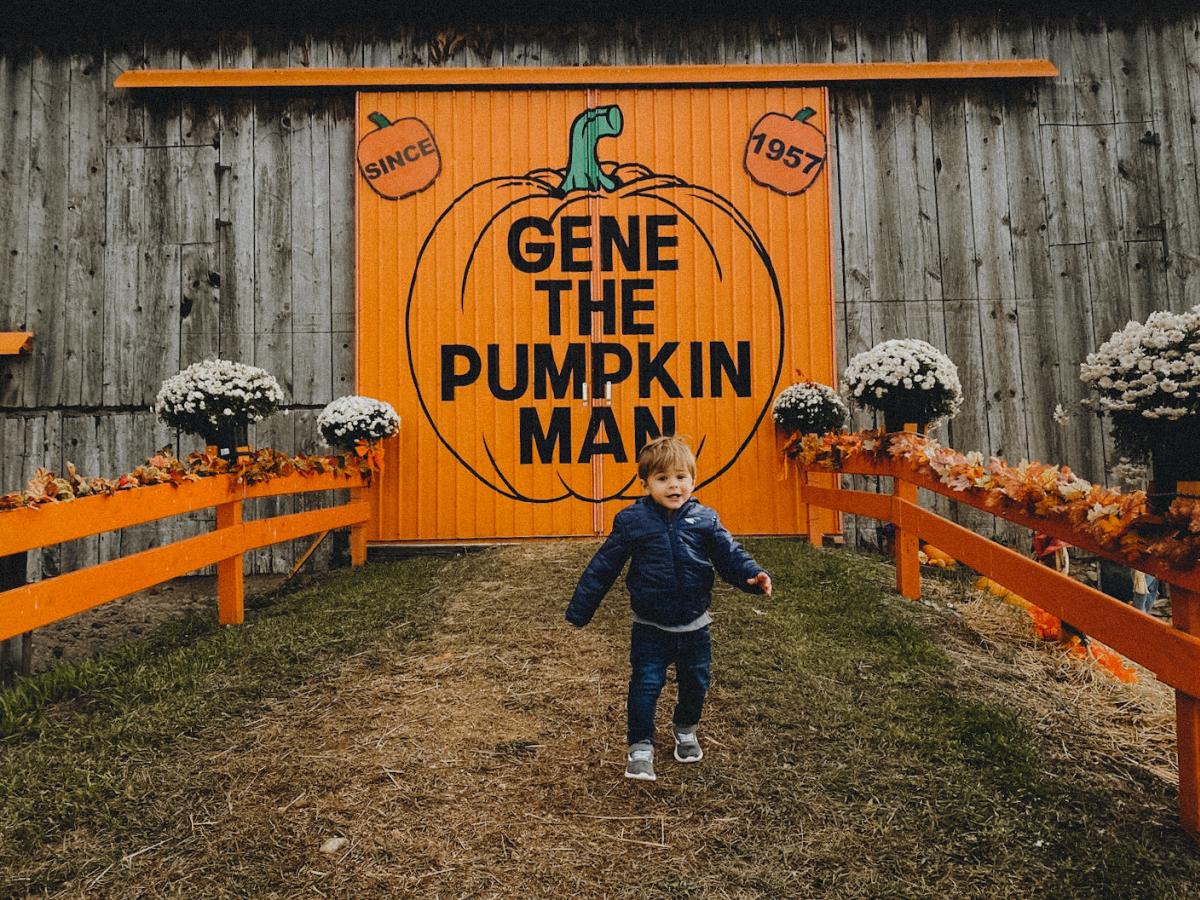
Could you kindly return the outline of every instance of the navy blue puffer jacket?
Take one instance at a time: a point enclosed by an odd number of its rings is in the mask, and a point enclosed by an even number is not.
[[[715,511],[691,497],[669,520],[666,510],[647,496],[621,511],[614,519],[613,531],[585,569],[566,612],[567,621],[579,627],[587,624],[631,555],[632,560],[626,580],[634,612],[642,619],[669,627],[686,624],[698,618],[710,605],[714,566],[724,580],[748,593],[762,593],[760,588],[745,583],[763,570],[723,527]]]

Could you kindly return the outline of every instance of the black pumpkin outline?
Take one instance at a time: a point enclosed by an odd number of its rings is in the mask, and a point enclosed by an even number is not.
[[[555,503],[570,498],[596,504],[640,496],[625,494],[637,479],[636,473],[616,492],[599,498],[585,497],[570,487],[556,469],[555,474],[564,489],[564,494],[548,498],[528,497],[512,484],[497,463],[485,435],[480,435],[487,458],[506,489],[500,488],[464,459],[441,432],[425,400],[416,371],[413,352],[411,323],[414,294],[422,261],[441,223],[475,191],[489,186],[510,187],[525,184],[535,185],[543,191],[521,196],[499,207],[479,232],[468,257],[460,287],[460,311],[465,311],[465,294],[467,277],[476,252],[484,237],[501,214],[524,202],[554,198],[565,200],[554,211],[552,218],[567,206],[593,198],[636,196],[650,196],[678,211],[702,237],[717,266],[718,278],[723,280],[723,273],[712,242],[691,216],[672,202],[653,194],[653,189],[645,185],[630,193],[625,190],[647,181],[657,181],[655,186],[689,191],[688,196],[712,206],[725,213],[748,240],[768,274],[777,308],[779,336],[773,382],[753,425],[734,453],[724,465],[695,486],[694,492],[715,481],[735,463],[755,436],[772,403],[781,377],[786,337],[786,329],[783,300],[777,273],[765,245],[745,215],[727,198],[710,188],[694,185],[674,175],[652,173],[645,165],[604,162],[606,174],[615,176],[626,170],[636,171],[639,176],[628,181],[621,179],[617,191],[609,193],[593,190],[564,193],[555,185],[537,175],[553,176],[560,181],[565,171],[548,168],[535,169],[523,176],[502,175],[485,179],[467,188],[437,217],[423,241],[414,263],[405,305],[405,343],[411,380],[421,409],[438,439],[457,461],[479,481],[506,498],[525,503]],[[706,436],[696,448],[698,460],[706,442]]]

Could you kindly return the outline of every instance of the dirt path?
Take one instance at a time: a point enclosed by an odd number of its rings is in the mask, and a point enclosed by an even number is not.
[[[211,808],[179,810],[174,836],[119,876],[120,891],[159,891],[166,883],[182,893],[260,893],[309,889],[340,896],[505,894],[518,883],[529,896],[599,896],[611,884],[637,884],[637,868],[688,870],[690,856],[704,852],[708,838],[733,828],[737,820],[708,815],[687,798],[729,763],[690,767],[663,762],[660,783],[637,787],[620,778],[624,751],[624,634],[613,627],[622,599],[614,596],[596,626],[576,633],[562,623],[562,609],[589,548],[565,544],[504,550],[469,560],[471,597],[456,593],[456,581],[438,587],[453,594],[443,629],[419,655],[399,656],[370,652],[350,661],[339,679],[278,703],[205,768],[223,787],[224,796]],[[714,745],[726,739],[718,698],[706,732]],[[330,837],[345,837],[348,844],[333,856],[316,851]],[[525,585],[547,586],[532,595]]]

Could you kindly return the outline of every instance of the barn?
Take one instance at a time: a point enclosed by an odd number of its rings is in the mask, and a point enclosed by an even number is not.
[[[1062,463],[1099,482],[1117,460],[1100,422],[1080,408],[1079,362],[1127,321],[1200,303],[1200,201],[1193,94],[1200,92],[1200,15],[1173,7],[1092,12],[1055,4],[942,4],[890,10],[786,4],[698,5],[681,15],[628,8],[466,6],[439,16],[293,5],[286,16],[220,4],[163,12],[116,3],[63,17],[32,3],[0,40],[0,489],[17,489],[39,466],[113,476],[167,445],[183,456],[199,443],[160,424],[151,408],[161,382],[191,363],[216,356],[263,366],[282,382],[287,409],[254,428],[252,443],[297,453],[320,451],[314,417],[331,399],[356,392],[389,399],[403,415],[371,534],[378,546],[600,535],[631,490],[631,457],[638,442],[667,429],[690,433],[712,485],[704,489],[741,533],[801,533],[805,512],[787,488],[767,407],[780,388],[802,376],[831,383],[850,357],[890,337],[918,337],[941,347],[957,364],[968,402],[940,437],[958,449]],[[29,562],[33,578],[143,549],[166,536],[146,527],[66,545]],[[253,555],[257,572],[288,571],[303,547],[280,544]],[[579,179],[620,173],[600,201],[568,184],[578,149]],[[175,538],[210,526],[187,517],[165,526]],[[263,515],[312,501],[258,500]],[[969,510],[955,514],[984,531],[997,527]]]

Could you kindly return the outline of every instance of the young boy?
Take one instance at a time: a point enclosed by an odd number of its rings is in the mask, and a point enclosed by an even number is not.
[[[656,705],[670,664],[675,665],[679,699],[673,714],[674,758],[681,763],[699,762],[704,755],[695,735],[709,682],[711,657],[709,608],[714,566],[725,581],[749,593],[772,594],[771,578],[733,539],[714,511],[692,497],[697,465],[690,447],[679,437],[669,436],[650,441],[638,455],[638,472],[646,496],[616,515],[612,532],[585,569],[566,612],[566,620],[577,627],[585,627],[631,555],[632,560],[626,580],[633,612],[627,716],[627,778],[655,781],[653,762]]]

